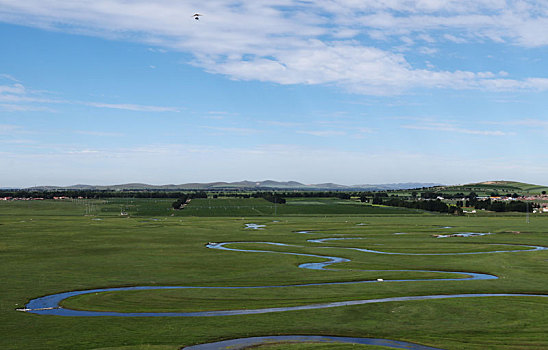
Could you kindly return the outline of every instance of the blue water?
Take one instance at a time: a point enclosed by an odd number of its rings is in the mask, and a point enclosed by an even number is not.
[[[189,312],[122,312],[100,311],[73,310],[60,307],[59,303],[63,300],[73,296],[87,294],[118,291],[152,290],[171,289],[238,289],[261,288],[279,288],[288,286],[237,287],[202,287],[180,286],[137,286],[135,287],[129,287],[109,288],[68,292],[51,295],[31,300],[27,305],[27,312],[44,315],[88,317],[95,316],[128,317],[201,317],[224,316],[259,314],[290,311],[296,311],[322,309],[345,306],[350,306],[379,303],[438,299],[465,298],[490,297],[548,297],[548,295],[531,294],[493,293],[462,294],[444,295],[428,295],[418,296],[396,297],[373,299],[344,301],[287,307],[279,307],[256,309],[227,310],[211,311]],[[313,285],[323,285],[320,283]]]
[[[528,249],[501,250],[480,252],[471,252],[449,253],[411,253],[389,252],[379,251],[370,249],[360,248],[346,248],[359,251],[378,254],[399,255],[418,255],[423,256],[430,255],[434,256],[447,255],[468,255],[485,254],[500,253],[523,252],[537,251],[544,250],[548,250],[548,248],[540,246],[525,245],[517,244],[490,244],[488,245],[511,246],[518,246],[530,248]]]
[[[235,339],[206,344],[202,344],[183,348],[183,350],[212,350],[231,349],[233,350],[244,349],[262,344],[268,344],[284,342],[297,343],[343,343],[371,345],[381,346],[398,349],[421,350],[441,350],[441,349],[420,345],[412,343],[385,339],[348,337],[320,336],[291,335],[289,336],[275,336],[255,337]]]
[[[315,243],[323,243],[327,241],[346,240],[353,240],[366,239],[368,238],[358,237],[340,237],[336,238],[331,238],[315,239],[311,239],[307,240],[308,242]]]
[[[253,223],[248,223],[250,224],[245,224],[246,228],[247,229],[253,229],[257,230],[264,229],[265,226],[266,228],[266,225],[255,224]]]
[[[344,301],[300,306],[256,309],[191,312],[142,312],[138,313],[120,312],[103,312],[80,310],[73,310],[60,307],[58,303],[72,296],[87,294],[109,292],[140,290],[180,289],[244,289],[277,288],[345,284],[372,283],[437,281],[454,281],[485,280],[498,279],[495,275],[467,272],[424,270],[358,270],[362,271],[376,271],[382,278],[382,272],[396,271],[411,272],[421,272],[455,274],[455,278],[421,279],[368,280],[345,282],[332,282],[285,285],[234,287],[169,286],[144,286],[109,288],[75,291],[54,294],[31,300],[23,311],[44,315],[71,316],[107,316],[130,317],[151,317],[170,316],[191,317],[222,316],[266,313],[288,311],[319,309],[343,306],[396,301],[475,297],[498,296],[536,296],[543,297],[547,295],[519,294],[472,294],[434,295],[358,300]],[[207,248],[230,251],[243,252],[283,254],[326,259],[322,262],[300,264],[299,268],[337,271],[326,267],[334,264],[351,261],[345,258],[323,255],[251,249],[240,249],[227,247],[227,245],[242,243],[251,243],[287,247],[298,247],[294,245],[272,242],[225,242],[221,243],[207,243]],[[345,248],[370,253],[408,255],[442,255],[481,254],[511,252],[520,252],[544,250],[548,248],[537,246],[526,246],[532,248],[527,250],[503,250],[487,252],[423,254],[417,253],[412,254],[384,252],[358,248]]]
[[[481,233],[471,232],[467,232],[465,233],[459,233],[440,235],[436,235],[437,238],[459,237],[477,237],[482,236],[495,234],[493,233]]]

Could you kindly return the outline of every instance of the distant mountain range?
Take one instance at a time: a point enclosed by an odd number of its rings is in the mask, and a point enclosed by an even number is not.
[[[438,186],[442,184],[432,183],[401,183],[379,184],[366,184],[346,186],[333,183],[309,184],[305,184],[294,181],[282,182],[268,180],[264,181],[217,182],[205,183],[195,183],[160,185],[152,185],[140,183],[133,183],[114,185],[89,185],[81,184],[70,186],[38,186],[27,188],[25,190],[128,190],[262,190],[344,190],[365,190],[369,191],[409,189]]]

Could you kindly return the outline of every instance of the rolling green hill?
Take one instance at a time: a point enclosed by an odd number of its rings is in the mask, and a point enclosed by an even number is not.
[[[502,195],[510,193],[527,194],[540,194],[544,191],[548,192],[548,186],[538,185],[512,181],[486,181],[484,182],[467,184],[450,186],[435,186],[430,189],[434,191],[440,191],[446,193],[457,193],[461,192],[466,194],[472,191],[479,195],[488,195],[494,192]]]

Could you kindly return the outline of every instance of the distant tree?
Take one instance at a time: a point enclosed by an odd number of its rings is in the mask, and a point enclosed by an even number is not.
[[[463,216],[464,214],[463,209],[459,206],[450,206],[449,208],[449,212],[453,213],[455,215],[459,216]]]
[[[347,192],[339,192],[341,193],[337,193],[336,197],[340,199],[351,199],[351,194]]]
[[[421,197],[424,199],[433,199],[437,198],[439,194],[435,192],[431,191],[421,192]]]
[[[372,201],[372,204],[380,205],[383,204],[383,201],[381,197],[379,196],[375,196]]]
[[[273,203],[280,204],[284,204],[286,203],[286,199],[282,197],[283,196],[279,193],[269,192],[257,192],[253,194],[253,197],[258,198],[262,198]]]
[[[522,212],[526,212],[527,210],[527,203],[520,201],[512,201],[507,204],[506,211]]]
[[[507,208],[505,203],[500,201],[496,201],[492,203],[488,208],[490,210],[498,212],[502,212],[506,211]]]
[[[360,196],[360,201],[363,202],[369,202],[369,200],[368,196],[364,193],[363,192]]]

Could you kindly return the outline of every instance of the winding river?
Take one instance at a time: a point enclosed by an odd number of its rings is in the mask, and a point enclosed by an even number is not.
[[[490,280],[499,278],[493,275],[478,273],[454,271],[455,272],[428,270],[358,270],[383,272],[390,271],[419,272],[454,274],[455,278],[419,279],[368,280],[344,282],[331,282],[285,285],[234,287],[168,286],[144,286],[105,288],[65,292],[49,295],[31,300],[22,311],[42,315],[86,317],[108,316],[113,317],[205,317],[260,314],[289,311],[323,309],[344,306],[403,301],[460,298],[495,297],[548,297],[548,295],[531,294],[491,293],[440,295],[427,295],[356,300],[334,302],[285,307],[275,307],[256,309],[224,310],[192,312],[125,312],[76,310],[64,308],[59,305],[63,300],[78,295],[108,292],[146,290],[179,289],[216,289],[221,290],[275,288],[286,288],[291,287],[348,284],[404,282]],[[206,244],[207,248],[227,251],[282,254],[325,259],[321,262],[307,263],[300,264],[298,268],[320,270],[335,270],[328,268],[333,264],[350,261],[349,259],[333,256],[279,251],[235,248],[234,245],[246,243],[260,244],[274,246],[302,248],[301,246],[272,242],[231,242],[211,243]],[[344,342],[379,345],[395,348],[421,350],[436,349],[415,344],[382,339],[308,336],[287,336],[292,338],[283,339],[279,341],[313,341]],[[526,249],[511,249],[481,252],[445,253],[405,253],[387,252],[362,248],[336,247],[338,249],[348,249],[373,254],[408,255],[455,255],[509,253],[539,251],[548,249],[543,246],[496,244],[500,246],[519,246]],[[277,337],[260,337],[227,341],[216,343],[198,345],[187,349],[221,349],[231,345],[233,349],[244,348],[242,344],[255,345]],[[327,241],[349,239],[364,239],[360,237],[309,239],[310,243],[323,243]],[[309,231],[300,231],[301,234]]]

